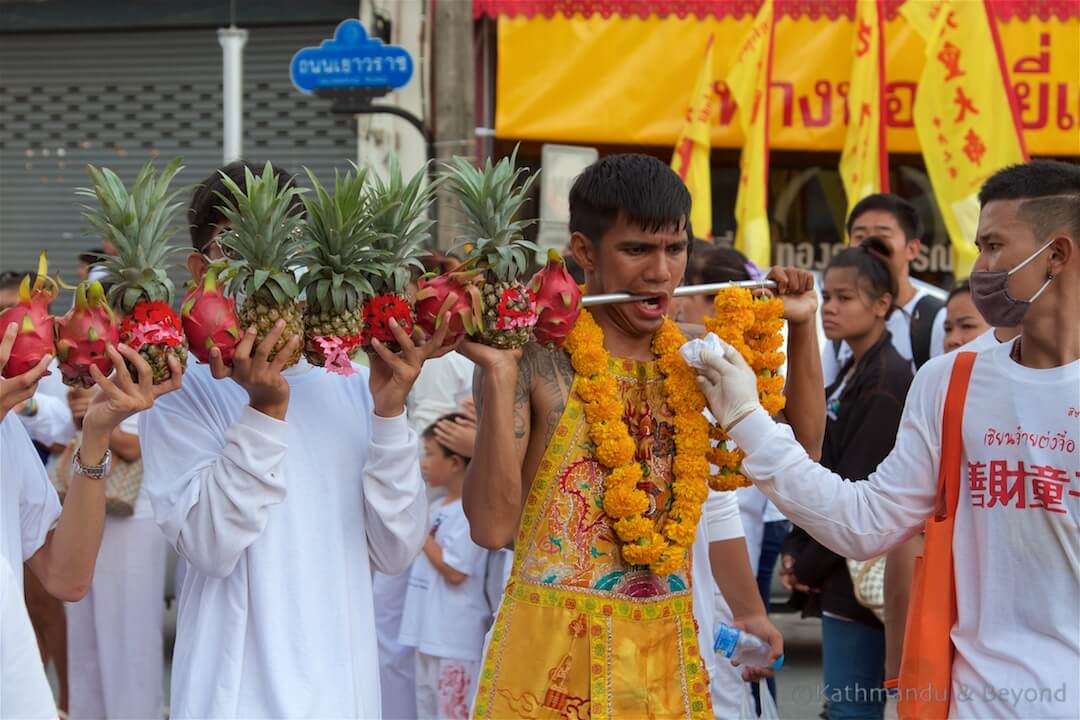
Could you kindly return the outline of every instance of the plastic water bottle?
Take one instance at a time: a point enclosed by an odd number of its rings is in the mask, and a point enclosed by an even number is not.
[[[768,667],[774,670],[779,670],[784,662],[783,654],[771,664],[767,663],[771,652],[771,647],[767,642],[757,636],[726,624],[721,623],[717,631],[714,643],[714,651],[726,658],[741,665],[756,667]]]

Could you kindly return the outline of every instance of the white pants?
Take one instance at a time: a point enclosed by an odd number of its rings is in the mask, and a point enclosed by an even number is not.
[[[164,583],[167,543],[152,517],[120,518],[109,516],[106,520],[102,542],[90,591],[80,602],[66,605],[69,668],[70,718],[161,718],[163,707],[163,639]]]
[[[383,720],[412,720],[417,717],[415,673],[416,665],[414,647],[401,645],[398,641],[409,571],[395,576],[386,575],[375,571],[373,575],[373,590],[377,640],[379,653],[379,671]]]
[[[468,720],[475,689],[475,682],[482,664],[478,661],[467,661],[435,657],[416,651],[416,697],[417,717],[421,720]]]

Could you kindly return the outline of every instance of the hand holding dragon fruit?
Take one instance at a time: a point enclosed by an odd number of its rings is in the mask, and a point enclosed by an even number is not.
[[[47,355],[54,355],[54,319],[49,313],[49,305],[58,293],[57,283],[48,277],[46,253],[42,252],[39,257],[38,269],[32,284],[30,275],[23,278],[19,288],[19,301],[0,315],[0,332],[5,331],[9,325],[16,324],[18,329],[8,360],[2,371],[3,378],[11,378],[23,374],[32,369]]]
[[[119,344],[119,331],[116,318],[108,303],[101,283],[96,281],[86,281],[75,287],[75,300],[71,309],[64,317],[57,320],[56,335],[57,356],[64,384],[91,388],[95,384],[89,368],[96,366],[104,376],[113,370],[113,363],[106,351],[107,346]]]

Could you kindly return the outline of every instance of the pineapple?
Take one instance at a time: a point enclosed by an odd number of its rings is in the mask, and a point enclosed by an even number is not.
[[[139,352],[153,371],[155,385],[171,378],[167,357],[174,354],[183,368],[186,364],[187,346],[180,319],[171,307],[175,289],[165,270],[168,260],[182,250],[168,243],[176,229],[175,214],[184,203],[177,201],[183,190],[168,191],[170,182],[182,169],[180,157],[173,159],[158,175],[149,161],[138,173],[129,192],[112,170],[87,165],[93,187],[77,189],[78,195],[97,200],[97,206],[83,205],[83,216],[100,235],[109,239],[118,251],[117,257],[102,256],[100,266],[105,272],[102,283],[110,286],[108,301],[121,312],[120,340]],[[134,377],[136,372],[129,362],[129,370]]]
[[[367,346],[373,337],[396,351],[397,345],[389,326],[389,320],[393,318],[407,335],[412,333],[415,322],[414,311],[406,292],[413,268],[424,270],[419,258],[429,254],[425,248],[433,221],[428,218],[429,208],[433,198],[435,183],[425,185],[426,167],[417,172],[408,182],[404,181],[396,156],[390,156],[389,181],[383,181],[377,174],[373,174],[365,193],[376,236],[375,247],[386,252],[386,259],[369,268],[367,274],[374,293],[363,305],[364,332],[363,343]]]
[[[231,295],[244,297],[237,314],[242,331],[254,325],[257,330],[256,346],[270,333],[278,320],[285,320],[285,328],[269,356],[272,361],[283,350],[293,336],[303,337],[303,323],[297,301],[300,291],[291,268],[296,264],[304,247],[302,215],[295,207],[295,200],[301,191],[290,181],[281,187],[271,164],[267,161],[260,176],[245,169],[245,188],[241,188],[227,176],[222,175],[222,180],[232,197],[221,194],[224,205],[219,207],[229,224],[229,229],[221,238],[222,244],[235,253],[238,259],[230,261],[228,290]],[[299,361],[301,351],[299,346],[284,365],[290,367]]]
[[[309,362],[340,374],[352,374],[351,359],[359,351],[362,331],[361,308],[365,299],[375,293],[364,272],[384,258],[386,253],[373,247],[376,237],[364,190],[367,172],[357,168],[355,175],[351,171],[342,176],[336,172],[332,196],[311,171],[307,171],[314,191],[313,198],[305,200],[308,219],[306,229],[308,247],[301,259],[308,269],[302,280],[308,303],[304,317],[305,331],[305,354]]]
[[[473,246],[462,268],[474,265],[485,270],[481,291],[481,317],[476,320],[480,331],[473,336],[484,344],[503,349],[520,347],[532,339],[532,330],[537,321],[534,294],[519,279],[529,270],[530,260],[540,250],[535,244],[524,239],[522,230],[536,220],[515,220],[538,175],[533,175],[517,186],[518,179],[528,171],[516,167],[516,149],[510,158],[504,158],[493,165],[489,157],[482,169],[478,169],[462,157],[453,157],[443,174],[447,187],[458,199],[466,219],[464,240]]]

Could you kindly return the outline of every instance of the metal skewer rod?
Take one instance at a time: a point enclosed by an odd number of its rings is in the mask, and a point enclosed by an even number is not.
[[[673,292],[673,297],[713,294],[723,289],[734,287],[752,289],[775,289],[776,283],[770,280],[748,280],[683,286],[677,287]],[[627,293],[612,293],[608,294],[589,295],[582,298],[582,307],[588,307],[607,304],[642,301],[654,296],[631,295]]]

